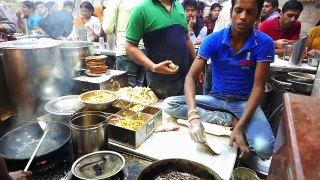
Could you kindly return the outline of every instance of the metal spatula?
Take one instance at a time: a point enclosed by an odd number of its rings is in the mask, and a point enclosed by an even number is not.
[[[30,165],[34,158],[41,144],[49,130],[48,127],[47,123],[41,120],[38,121],[38,122],[41,128],[44,132],[44,133],[41,138],[37,146],[28,162],[24,170],[25,171],[27,171],[28,170]]]

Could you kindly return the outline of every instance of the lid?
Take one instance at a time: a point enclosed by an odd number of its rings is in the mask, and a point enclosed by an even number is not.
[[[76,111],[80,109],[85,107],[85,106],[79,99],[79,95],[67,95],[69,96],[64,96],[51,100],[45,104],[45,107],[44,107],[46,111],[52,114],[61,115],[70,115],[74,113]]]
[[[27,39],[23,39],[12,41],[10,41],[4,42],[0,44],[0,48],[7,49],[37,49],[44,48],[55,47],[62,43],[59,41],[48,38],[38,38],[40,39],[32,38],[25,38]]]
[[[76,160],[73,164],[71,169],[73,174],[78,178],[81,179],[105,179],[109,177],[111,177],[115,175],[122,170],[125,164],[125,160],[123,156],[120,154],[116,152],[112,151],[100,151],[92,153],[83,156]]]

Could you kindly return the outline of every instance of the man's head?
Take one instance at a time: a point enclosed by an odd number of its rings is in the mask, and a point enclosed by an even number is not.
[[[298,19],[300,15],[303,10],[303,6],[301,2],[297,0],[289,0],[283,5],[282,10],[280,14],[280,26],[282,29],[291,28],[295,24]]]
[[[255,22],[260,16],[263,4],[263,1],[259,0],[232,0],[231,14],[232,28],[234,32],[241,33],[247,33],[251,31]]]
[[[279,3],[278,0],[265,0],[263,6],[261,14],[262,17],[267,17],[276,11],[277,11],[278,5],[279,7]]]
[[[63,8],[64,10],[70,12],[71,14],[74,6],[74,3],[70,1],[65,1],[63,4]]]
[[[203,17],[204,13],[205,5],[205,3],[201,1],[197,1],[197,12],[199,16]]]
[[[219,15],[221,10],[222,10],[222,6],[218,3],[213,3],[215,4],[212,4],[210,9],[211,17],[212,19],[216,20],[217,19]]]
[[[57,11],[57,6],[55,2],[53,1],[49,1],[45,4],[47,8],[49,13],[53,13]]]
[[[41,16],[45,16],[48,12],[47,7],[46,7],[44,2],[42,1],[37,1],[36,3],[35,1],[35,5],[37,13]]]
[[[28,16],[29,15],[35,12],[35,6],[33,2],[29,1],[23,1],[22,4],[22,12],[23,14]]]
[[[186,17],[188,21],[193,17],[194,18],[196,18],[196,14],[197,4],[196,0],[184,0],[182,4],[184,8],[185,14]]]

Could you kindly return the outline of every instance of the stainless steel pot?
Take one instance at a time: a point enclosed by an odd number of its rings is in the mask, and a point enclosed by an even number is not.
[[[89,46],[91,46],[91,44],[90,42],[82,41],[65,41],[59,46],[61,53],[61,54],[65,69],[70,70],[78,71],[86,68],[85,62],[84,60],[89,54],[90,56]]]
[[[50,99],[58,97],[71,90],[70,83],[67,78],[62,64],[58,46],[61,42],[50,39],[43,38],[41,39],[24,39],[6,42],[0,44],[3,54],[3,64],[12,103],[18,114],[25,119],[30,118],[35,114],[38,109],[38,106]]]
[[[125,164],[125,160],[123,156],[120,154],[116,152],[112,151],[97,151],[99,152],[94,152],[83,156],[76,160],[73,164],[71,170],[74,176],[75,176],[79,179],[93,179],[97,180],[104,179],[118,179],[113,177],[122,170]]]
[[[107,117],[112,114],[109,114],[97,111],[89,111],[85,112],[78,112],[71,116],[69,123],[71,128],[74,151],[76,158],[86,154],[101,150],[107,147],[108,140],[107,129],[106,131],[107,123]]]

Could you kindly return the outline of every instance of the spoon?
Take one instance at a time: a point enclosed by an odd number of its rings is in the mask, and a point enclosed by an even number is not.
[[[31,165],[31,163],[33,160],[41,144],[45,137],[48,132],[49,129],[48,128],[47,123],[41,120],[38,121],[38,122],[41,128],[44,132],[38,144],[37,145],[37,146],[28,162],[25,168],[24,167],[24,171],[27,171],[28,170],[30,165]]]

